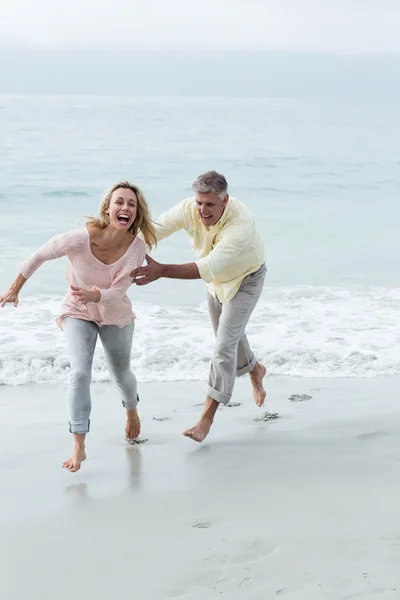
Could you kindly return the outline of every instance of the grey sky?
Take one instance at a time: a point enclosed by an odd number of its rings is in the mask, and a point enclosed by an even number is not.
[[[199,55],[228,50],[257,52],[274,51],[333,53],[400,53],[400,0],[392,0],[63,0],[0,0],[0,42],[3,47],[36,47],[42,50],[68,49],[107,50],[175,51],[183,51]]]

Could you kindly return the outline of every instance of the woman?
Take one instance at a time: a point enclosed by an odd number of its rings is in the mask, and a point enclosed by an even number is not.
[[[69,392],[70,422],[70,431],[73,435],[74,443],[72,456],[61,465],[74,473],[85,459],[85,437],[89,430],[91,406],[90,387],[93,357],[98,334],[102,342],[109,370],[117,383],[127,415],[125,434],[127,439],[134,439],[140,434],[140,422],[137,412],[137,384],[135,376],[130,370],[130,358],[135,315],[126,292],[132,282],[130,271],[142,265],[146,254],[146,244],[149,249],[157,243],[147,203],[140,188],[125,181],[114,185],[102,201],[99,218],[89,218],[85,228],[55,236],[24,263],[19,274],[7,293],[0,297],[0,307],[12,302],[17,308],[19,292],[29,277],[46,261],[64,256],[68,256],[67,279],[69,285],[57,323],[64,330],[71,367]],[[144,241],[136,236],[141,231]]]

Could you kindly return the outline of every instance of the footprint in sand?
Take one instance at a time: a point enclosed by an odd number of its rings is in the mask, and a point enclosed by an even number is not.
[[[211,527],[214,524],[210,521],[204,520],[197,520],[199,521],[195,521],[192,525],[193,528],[203,529],[207,529]]]
[[[210,589],[215,590],[228,598],[232,597],[232,589],[240,587],[246,589],[246,586],[251,585],[254,580],[253,572],[257,572],[265,568],[265,559],[277,550],[277,545],[256,538],[244,540],[230,544],[225,548],[222,541],[221,551],[209,548],[198,567],[195,579],[191,579],[190,586],[197,586],[205,590],[202,597],[206,598],[210,597]],[[264,594],[259,596],[264,599]]]
[[[221,404],[221,407],[237,407],[241,406],[242,403],[240,402],[232,402],[225,405]],[[196,407],[204,407],[204,403],[198,403],[192,406]]]
[[[134,445],[143,444],[147,442],[148,442],[148,438],[139,438],[141,437],[134,439],[126,439],[126,440],[130,445]]]
[[[255,422],[265,422],[279,418],[279,414],[277,413],[264,412],[261,416],[254,419]]]
[[[303,402],[312,399],[312,396],[311,396],[307,394],[293,394],[289,397],[289,401],[294,402]]]
[[[160,422],[163,422],[171,420],[171,418],[169,417],[153,417],[152,420]]]
[[[233,564],[238,566],[247,564],[256,561],[261,560],[275,551],[277,547],[275,544],[266,542],[260,538],[233,544],[227,552],[213,552],[206,557],[205,564],[212,564],[215,566],[219,565],[223,567]]]
[[[374,431],[367,432],[361,433],[356,435],[355,438],[361,440],[366,440],[373,439],[390,435],[389,432],[382,430],[376,430]]]
[[[267,543],[263,540],[257,539],[256,540],[246,543],[241,544],[240,550],[230,558],[232,563],[238,565],[255,561],[262,559],[269,555],[275,551],[277,547],[275,544]]]

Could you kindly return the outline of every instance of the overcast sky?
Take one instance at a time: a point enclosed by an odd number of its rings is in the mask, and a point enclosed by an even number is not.
[[[277,96],[357,94],[366,97],[378,94],[387,96],[400,95],[400,0],[0,0],[0,93],[27,93],[119,95],[204,95]]]
[[[183,51],[198,54],[229,50],[261,52],[269,51],[349,53],[400,53],[400,0],[62,0],[0,0],[0,39],[3,46],[38,47],[45,49],[66,48],[104,50],[110,48],[138,49],[148,51]]]

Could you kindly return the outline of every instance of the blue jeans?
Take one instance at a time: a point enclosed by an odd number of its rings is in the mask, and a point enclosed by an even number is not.
[[[70,433],[83,434],[89,432],[91,405],[90,387],[94,352],[98,335],[100,338],[104,349],[109,371],[115,380],[121,394],[123,406],[129,410],[135,409],[138,401],[137,390],[137,381],[130,369],[130,361],[134,322],[122,328],[113,325],[109,325],[100,327],[92,321],[87,321],[76,318],[66,317],[61,321],[66,340],[71,368],[69,389],[68,396],[70,412]]]

